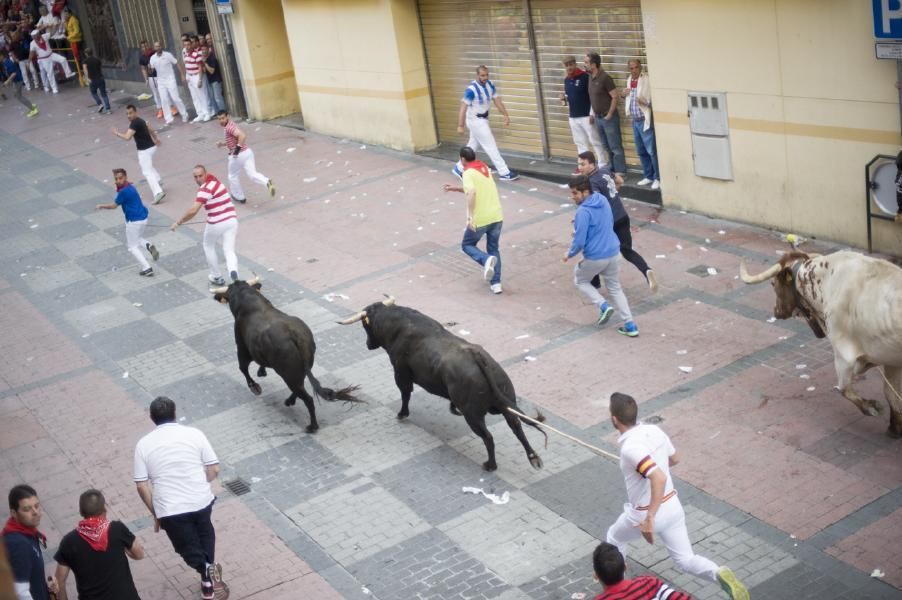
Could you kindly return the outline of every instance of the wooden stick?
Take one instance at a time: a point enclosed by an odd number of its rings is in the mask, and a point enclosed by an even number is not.
[[[507,407],[507,411],[523,419],[545,428],[566,438],[582,446],[599,455],[613,460],[619,462],[619,456],[587,443],[577,438],[555,428],[545,423],[528,416],[512,408]]]

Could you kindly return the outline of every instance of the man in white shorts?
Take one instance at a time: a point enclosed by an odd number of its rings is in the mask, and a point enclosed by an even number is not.
[[[148,66],[156,72],[157,82],[157,88],[163,109],[163,116],[167,125],[173,122],[173,116],[166,108],[174,104],[182,116],[183,122],[188,122],[186,107],[180,97],[178,89],[178,83],[175,71],[178,61],[171,53],[164,51],[161,42],[157,41],[154,45],[154,55],[149,58]]]
[[[274,196],[276,190],[272,181],[267,177],[256,170],[254,153],[246,144],[246,134],[232,121],[226,110],[222,110],[217,113],[218,122],[225,129],[225,140],[216,143],[218,148],[227,147],[229,152],[228,161],[228,170],[229,188],[233,198],[240,203],[246,203],[246,196],[240,181],[240,172],[242,167],[250,179],[255,183],[266,186],[270,196]]]
[[[203,246],[209,269],[209,282],[215,286],[225,285],[219,266],[219,260],[215,246],[217,239],[222,239],[223,252],[231,281],[238,280],[237,256],[235,249],[238,227],[238,222],[236,210],[228,191],[218,178],[208,173],[203,165],[197,165],[193,171],[194,180],[199,187],[194,205],[175,223],[171,227],[172,232],[181,224],[191,221],[203,206],[207,216],[203,239]]]
[[[489,72],[487,66],[481,65],[476,69],[477,79],[472,81],[467,88],[462,99],[458,117],[458,133],[463,133],[465,121],[470,133],[467,146],[478,152],[481,147],[488,154],[502,181],[514,181],[520,176],[514,171],[510,170],[499,151],[489,124],[489,111],[493,102],[503,116],[503,124],[509,126],[510,120],[506,107],[497,92],[495,86],[489,79]],[[464,165],[459,160],[452,171],[457,177],[462,178]]]
[[[679,459],[669,437],[656,425],[637,423],[638,409],[635,400],[626,394],[613,393],[609,405],[613,426],[620,434],[618,441],[620,448],[620,467],[624,476],[629,502],[624,505],[624,511],[607,532],[607,542],[616,545],[625,558],[628,544],[642,536],[649,544],[654,543],[655,534],[659,535],[670,556],[681,571],[719,583],[732,600],[749,600],[749,592],[728,567],[720,567],[707,558],[694,554],[686,526],[685,514],[672,481],[670,469]]]

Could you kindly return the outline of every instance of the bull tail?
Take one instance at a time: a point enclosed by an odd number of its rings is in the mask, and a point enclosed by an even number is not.
[[[474,351],[476,362],[488,382],[493,393],[503,404],[503,410],[508,411],[511,409],[516,409],[516,398],[509,399],[498,386],[482,353]],[[520,422],[526,425],[533,427],[543,435],[545,439],[545,448],[547,448],[547,433],[539,424],[521,417],[512,412],[510,414],[517,417]],[[536,415],[533,420],[540,422],[544,422],[546,417],[536,408]]]
[[[336,390],[322,386],[312,373],[308,372],[307,376],[311,383],[316,396],[327,401],[340,401],[361,403],[366,401],[357,397],[353,394],[361,387],[357,385],[352,385]]]

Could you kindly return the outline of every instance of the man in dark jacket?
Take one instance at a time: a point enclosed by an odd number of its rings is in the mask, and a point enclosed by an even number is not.
[[[38,530],[42,515],[42,509],[35,490],[27,485],[21,484],[13,487],[8,496],[10,515],[2,531],[2,535],[13,574],[15,590],[18,598],[30,598],[34,600],[49,600],[49,594],[58,592],[56,579],[45,577],[42,549],[46,549],[46,536]]]

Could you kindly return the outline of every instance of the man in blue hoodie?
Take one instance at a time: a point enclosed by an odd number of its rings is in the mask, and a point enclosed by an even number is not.
[[[146,277],[153,276],[154,272],[144,255],[142,248],[147,250],[156,263],[160,255],[155,246],[142,237],[146,226],[149,212],[142,202],[139,194],[132,183],[127,180],[127,174],[124,169],[118,168],[113,170],[117,192],[115,202],[107,204],[97,204],[95,208],[99,210],[110,210],[122,207],[126,222],[126,234],[127,248],[140,264],[141,268],[139,275]]]
[[[594,304],[599,305],[599,315],[596,322],[597,327],[604,325],[613,315],[614,309],[591,283],[593,277],[598,275],[602,278],[623,323],[617,332],[630,337],[637,337],[639,332],[631,314],[629,306],[619,280],[620,265],[619,260],[620,242],[614,232],[612,210],[607,200],[602,194],[592,191],[588,177],[580,176],[570,180],[570,198],[578,206],[574,220],[574,231],[572,245],[562,259],[564,263],[582,252],[583,258],[574,269],[574,281],[577,288]]]

